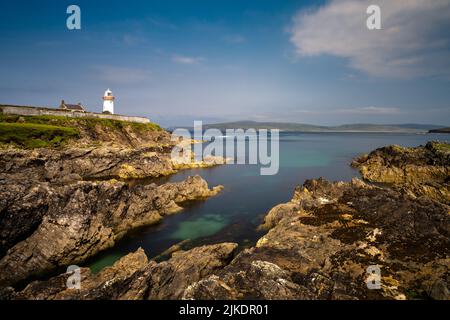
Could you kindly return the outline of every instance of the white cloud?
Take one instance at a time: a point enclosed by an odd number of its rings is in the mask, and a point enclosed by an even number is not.
[[[293,18],[293,24],[290,29],[291,35],[291,42],[295,45],[297,54],[301,56],[312,56],[327,54],[347,58],[351,67],[371,75],[391,77],[444,76],[450,76],[450,36],[450,0],[441,0],[332,0],[318,9],[300,12]],[[382,30],[368,30],[366,26],[367,15],[366,10],[370,4],[377,4],[381,7]]]
[[[204,59],[202,58],[196,57],[192,57],[180,55],[175,55],[172,57],[172,61],[179,64],[187,64],[191,65],[194,64],[198,64]]]
[[[111,66],[97,66],[93,68],[96,73],[97,78],[98,78],[109,83],[122,84],[132,84],[141,82],[149,79],[150,77],[149,72],[144,71],[140,69],[132,68],[121,67]]]

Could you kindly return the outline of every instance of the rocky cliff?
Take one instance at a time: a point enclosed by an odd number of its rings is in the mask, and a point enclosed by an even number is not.
[[[15,143],[27,139],[47,139],[51,136],[41,135],[31,137],[12,132],[11,141],[2,145],[0,151],[0,286],[14,285],[36,277],[46,276],[68,265],[81,262],[101,251],[114,245],[117,240],[134,228],[159,222],[165,216],[180,211],[184,202],[205,199],[216,194],[221,190],[221,185],[211,189],[200,176],[190,177],[178,183],[130,185],[126,179],[152,178],[171,174],[181,169],[193,167],[205,167],[223,163],[223,159],[212,158],[205,161],[181,164],[172,160],[171,152],[177,141],[172,141],[170,134],[153,124],[128,123],[119,121],[92,119],[71,119],[60,117],[23,117],[1,116],[2,123],[19,125],[38,125],[40,131],[49,127],[65,125],[78,132],[78,139],[57,147],[31,148]]]
[[[201,167],[208,167],[224,163],[224,159],[210,157],[201,161],[191,161],[182,164],[172,159],[171,154],[174,147],[179,141],[172,140],[171,135],[154,124],[126,123],[128,122],[100,119],[73,119],[61,117],[18,117],[0,115],[0,124],[28,125],[48,126],[53,134],[55,128],[69,128],[77,131],[77,139],[72,138],[63,144],[53,146],[52,141],[61,141],[61,137],[48,136],[42,132],[35,132],[28,127],[23,130],[29,135],[22,135],[20,130],[12,132],[7,143],[0,143],[0,179],[7,181],[25,180],[44,181],[55,183],[69,183],[87,179],[91,180],[95,179],[116,178],[123,179],[157,177],[173,174],[181,169]],[[48,146],[44,148],[28,148],[27,145],[43,145]],[[24,142],[19,145],[17,141]]]
[[[110,247],[128,231],[137,227],[157,223],[163,216],[181,211],[183,202],[207,198],[218,193],[220,186],[210,190],[206,182],[200,177],[191,177],[180,183],[169,183],[158,186],[154,184],[130,187],[126,183],[114,181],[98,182],[82,182],[58,187],[43,183],[36,185],[3,184],[0,193],[2,218],[0,224],[0,240],[2,257],[0,261],[0,285],[13,284],[31,277],[45,274],[67,265],[79,263],[99,252]]]

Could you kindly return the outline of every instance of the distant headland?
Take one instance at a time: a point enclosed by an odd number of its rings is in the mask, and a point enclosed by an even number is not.
[[[442,128],[443,126],[427,124],[347,124],[336,126],[323,126],[300,123],[268,122],[244,121],[238,121],[232,122],[210,124],[204,124],[203,129],[216,128],[220,130],[233,129],[247,129],[252,128],[257,129],[278,129],[283,132],[350,132],[369,132],[380,133],[384,132],[401,133],[427,133]]]
[[[428,132],[430,133],[450,133],[450,127],[446,127],[448,128],[433,129]]]

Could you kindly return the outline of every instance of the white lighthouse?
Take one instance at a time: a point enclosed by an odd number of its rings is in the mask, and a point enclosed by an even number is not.
[[[113,95],[111,90],[109,89],[108,88],[105,92],[103,99],[103,113],[107,113],[114,114],[114,102],[115,98]]]

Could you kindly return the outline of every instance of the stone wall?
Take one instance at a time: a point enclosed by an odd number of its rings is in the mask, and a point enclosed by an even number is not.
[[[148,123],[151,121],[149,119],[142,117],[126,116],[120,115],[102,114],[90,112],[71,111],[41,107],[20,106],[4,105],[0,105],[0,113],[12,115],[33,116],[47,115],[56,116],[60,116],[76,118],[83,118],[81,117],[107,119],[124,121],[142,123]]]

